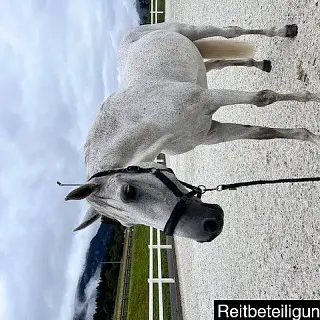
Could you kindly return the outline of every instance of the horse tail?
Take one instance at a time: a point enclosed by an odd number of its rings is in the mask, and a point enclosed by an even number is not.
[[[208,59],[212,58],[219,59],[227,59],[248,58],[252,58],[254,54],[254,45],[246,42],[240,42],[228,40],[201,39],[193,42],[197,48],[204,59]]]

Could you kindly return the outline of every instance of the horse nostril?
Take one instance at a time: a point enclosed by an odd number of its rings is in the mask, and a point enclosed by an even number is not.
[[[221,229],[222,226],[221,221],[217,221],[216,219],[205,219],[203,222],[203,228],[206,232],[213,233],[214,233]]]

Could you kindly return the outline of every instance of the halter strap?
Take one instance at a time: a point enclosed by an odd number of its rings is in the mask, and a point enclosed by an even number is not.
[[[142,168],[138,166],[130,166],[126,168],[113,169],[99,172],[90,177],[88,181],[92,180],[93,178],[106,176],[111,174],[120,173],[152,173],[171,190],[176,197],[180,198],[179,202],[177,203],[172,212],[164,228],[164,233],[169,236],[173,236],[174,231],[177,225],[180,220],[186,209],[186,200],[196,194],[199,199],[203,193],[206,192],[206,188],[197,187],[182,181],[178,180],[181,184],[188,188],[192,190],[186,194],[183,193],[172,180],[161,172],[166,171],[174,174],[173,170],[169,168],[160,169],[154,168]]]
[[[107,170],[99,172],[91,176],[88,180],[89,181],[93,179],[93,178],[105,176],[112,174],[121,173],[153,173],[162,171],[166,171],[172,173],[174,173],[172,169],[168,168],[161,169],[153,168],[143,168],[139,166],[129,166],[125,168],[113,169]]]
[[[184,195],[176,185],[166,176],[161,172],[159,171],[157,171],[154,173],[156,177],[164,183],[177,197],[182,197]]]
[[[176,205],[173,210],[164,228],[163,232],[168,236],[173,236],[174,231],[177,225],[180,220],[186,209],[186,203],[185,199],[182,198]]]
[[[96,173],[87,180],[89,181],[96,177],[100,177],[118,173],[152,173],[161,181],[173,192],[175,196],[179,197],[180,199],[174,208],[164,228],[164,233],[167,235],[172,236],[178,223],[186,209],[187,203],[186,204],[187,199],[195,195],[201,199],[201,195],[208,191],[220,191],[229,189],[230,190],[235,190],[240,187],[268,184],[288,183],[320,181],[320,177],[295,178],[271,180],[263,180],[251,181],[229,184],[222,185],[212,188],[207,188],[203,185],[195,186],[179,180],[178,181],[187,188],[191,189],[190,193],[185,194],[178,188],[174,182],[161,172],[166,171],[174,174],[173,170],[169,168],[160,169],[154,168],[142,168],[138,166],[129,166],[126,168],[112,169]],[[57,181],[57,185],[63,186],[68,184],[63,184]],[[74,183],[69,185],[75,185]]]

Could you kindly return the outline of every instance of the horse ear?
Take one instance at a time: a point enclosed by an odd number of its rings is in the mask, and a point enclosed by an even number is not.
[[[72,191],[65,197],[65,201],[72,200],[81,200],[87,197],[94,191],[98,188],[98,186],[97,184],[89,183],[81,186]]]
[[[84,218],[79,226],[72,231],[78,231],[85,228],[97,220],[100,216],[100,215],[96,210],[91,207],[92,208],[89,208]]]

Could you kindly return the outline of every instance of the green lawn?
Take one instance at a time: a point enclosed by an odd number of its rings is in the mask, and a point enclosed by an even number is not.
[[[135,226],[133,233],[132,262],[131,267],[128,302],[128,307],[127,320],[144,320],[148,319],[148,312],[149,308],[148,297],[149,260],[149,227],[141,226]],[[164,315],[164,319],[168,320],[171,318],[170,313],[169,286],[168,284],[163,284],[163,295]],[[167,258],[165,250],[162,250],[162,276],[167,278],[168,274]],[[154,319],[158,319],[158,287],[156,283],[154,286]],[[157,267],[156,250],[152,250],[154,251],[153,261],[154,267],[154,278],[157,274]],[[165,237],[163,234],[161,243],[165,243]]]

